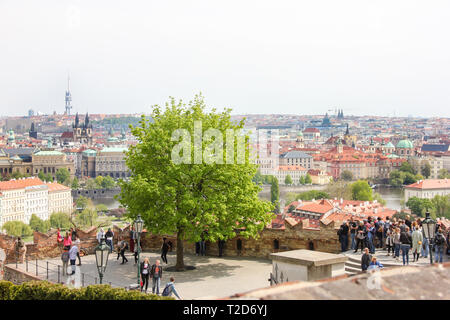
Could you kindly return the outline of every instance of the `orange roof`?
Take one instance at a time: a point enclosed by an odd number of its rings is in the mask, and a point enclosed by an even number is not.
[[[323,214],[328,212],[333,209],[333,206],[328,203],[329,202],[324,202],[323,204],[319,204],[315,203],[307,204],[303,206],[297,208],[297,210],[306,211],[308,212],[319,213]]]
[[[30,177],[32,178],[19,179],[15,180],[3,181],[0,182],[0,190],[4,191],[5,190],[23,189],[23,188],[27,187],[40,185],[44,185],[44,182],[39,179],[40,178],[34,177]]]
[[[415,183],[414,183],[404,187],[406,188],[423,189],[437,189],[450,188],[450,179],[427,179],[425,180],[421,180]]]
[[[304,167],[295,165],[280,165],[278,168],[278,170],[283,171],[306,171],[306,169]]]
[[[48,187],[48,191],[51,192],[65,190],[70,190],[70,188],[61,184],[60,184],[56,182],[45,183]]]

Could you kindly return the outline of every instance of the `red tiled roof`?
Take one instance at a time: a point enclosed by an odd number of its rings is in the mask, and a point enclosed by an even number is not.
[[[20,189],[31,186],[44,185],[44,182],[39,179],[40,178],[34,177],[33,178],[19,179],[15,180],[3,181],[0,182],[0,190],[7,190]]]
[[[65,131],[67,132],[63,132],[61,136],[62,139],[73,139],[74,135],[73,137],[73,132]]]
[[[405,188],[424,189],[437,189],[450,188],[450,179],[427,179],[425,180],[421,180],[415,183],[405,186]]]
[[[64,190],[70,190],[70,188],[61,184],[60,184],[56,182],[52,182],[50,183],[46,183],[46,184],[48,187],[48,191],[50,192]]]

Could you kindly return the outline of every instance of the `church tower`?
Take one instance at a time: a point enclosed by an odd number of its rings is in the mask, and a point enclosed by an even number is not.
[[[68,82],[67,91],[65,93],[65,113],[66,115],[70,115],[70,109],[72,109],[72,107],[71,103],[72,99],[69,86],[70,78],[69,76],[68,78]]]

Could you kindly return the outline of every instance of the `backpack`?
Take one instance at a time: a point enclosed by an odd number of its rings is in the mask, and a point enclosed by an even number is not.
[[[162,293],[162,296],[169,296],[171,294],[172,290],[171,288],[172,284],[168,284],[170,283],[166,284],[166,285]]]
[[[67,262],[69,259],[69,252],[64,252],[62,255],[61,259],[63,262]]]
[[[344,228],[340,227],[337,232],[337,235],[340,236],[341,236],[343,230],[342,229]]]
[[[445,244],[445,239],[442,233],[438,233],[437,235],[436,233],[435,244],[439,246],[443,246],[444,242]]]

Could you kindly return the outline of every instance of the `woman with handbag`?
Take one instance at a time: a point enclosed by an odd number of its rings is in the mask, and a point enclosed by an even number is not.
[[[146,256],[140,266],[141,278],[141,293],[143,290],[145,284],[145,293],[147,293],[148,286],[150,273],[151,266],[150,265],[149,260]]]

